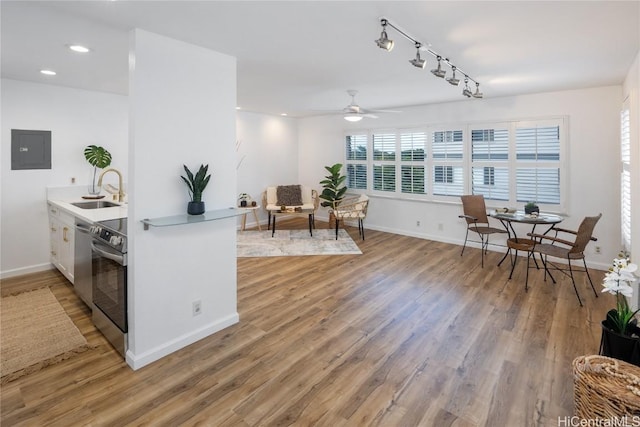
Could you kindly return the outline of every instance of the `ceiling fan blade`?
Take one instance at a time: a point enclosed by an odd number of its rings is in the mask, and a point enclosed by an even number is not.
[[[370,110],[366,110],[369,112],[380,113],[402,113],[402,111],[396,110],[381,110],[374,109]]]
[[[363,117],[375,119],[379,118],[378,117],[378,116],[373,114],[367,113],[362,113]]]

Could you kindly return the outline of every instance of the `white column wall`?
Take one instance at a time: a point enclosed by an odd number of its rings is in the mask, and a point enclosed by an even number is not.
[[[344,146],[344,135],[347,131],[414,127],[433,124],[496,121],[569,116],[569,151],[568,216],[562,225],[575,230],[584,217],[602,212],[603,216],[595,231],[602,254],[595,254],[595,244],[588,245],[587,258],[592,266],[606,269],[621,247],[618,197],[619,175],[618,143],[619,139],[619,109],[622,98],[620,86],[598,88],[478,100],[474,99],[439,104],[402,108],[403,114],[381,114],[378,120],[365,119],[355,124],[350,123],[337,116],[301,119],[299,124],[300,154],[300,180],[304,183],[318,183],[324,175],[323,166],[345,161]],[[463,243],[465,226],[458,216],[462,211],[459,199],[449,203],[417,202],[373,195],[364,226],[374,229],[459,244]],[[322,217],[327,215],[323,212],[317,216]],[[416,227],[416,221],[422,224]]]
[[[131,32],[130,57],[130,177],[131,199],[129,205],[129,347],[126,357],[130,367],[139,368],[238,321],[236,301],[236,218],[144,230],[141,219],[184,214],[189,200],[185,185],[180,178],[183,163],[193,170],[202,163],[207,164],[213,177],[203,195],[207,210],[223,209],[236,205],[236,164],[229,159],[235,159],[236,62],[234,58],[196,46],[140,30]],[[193,301],[201,301],[202,313],[196,316],[192,315]]]
[[[49,232],[46,199],[46,186],[71,186],[71,178],[75,178],[80,191],[85,190],[89,182],[91,167],[84,158],[84,147],[93,144],[105,147],[113,155],[112,166],[125,173],[128,167],[128,101],[126,96],[6,79],[2,79],[1,106],[1,188],[1,277],[4,278],[49,269]],[[11,170],[11,129],[51,130],[52,134],[52,169],[32,170]]]

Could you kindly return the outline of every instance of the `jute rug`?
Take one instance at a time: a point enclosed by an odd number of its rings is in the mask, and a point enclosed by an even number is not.
[[[271,231],[248,231],[238,232],[237,239],[237,257],[243,257],[301,256],[308,255],[335,255],[362,254],[359,248],[344,229],[339,230],[338,240],[335,239],[335,230],[323,229],[313,230],[313,237],[311,237],[308,230],[276,230],[275,236],[271,238]]]
[[[89,348],[86,340],[65,312],[48,287],[12,296],[1,298],[1,311],[0,344],[1,364],[0,368],[2,384],[16,379],[22,376],[39,370],[44,367],[57,363]]]

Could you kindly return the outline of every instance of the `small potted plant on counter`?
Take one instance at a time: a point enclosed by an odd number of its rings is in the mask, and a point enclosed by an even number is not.
[[[188,169],[186,165],[183,165],[187,177],[181,176],[182,180],[186,183],[191,200],[188,204],[187,211],[189,215],[199,215],[205,213],[205,204],[202,200],[202,194],[210,179],[211,175],[207,175],[208,165],[201,165],[199,169],[195,175]]]
[[[98,180],[98,169],[103,169],[111,165],[112,157],[109,151],[102,147],[94,145],[90,145],[85,148],[84,153],[85,158],[92,167],[90,183],[88,189],[89,194],[97,198],[101,191],[101,187],[97,184]]]

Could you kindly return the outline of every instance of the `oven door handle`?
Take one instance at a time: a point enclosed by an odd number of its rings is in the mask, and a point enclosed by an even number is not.
[[[124,256],[119,254],[112,253],[99,248],[97,243],[94,241],[91,242],[91,247],[93,251],[94,251],[101,256],[114,261],[121,265],[124,265]]]

